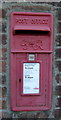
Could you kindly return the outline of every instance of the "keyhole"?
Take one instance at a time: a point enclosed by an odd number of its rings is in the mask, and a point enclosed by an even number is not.
[[[21,79],[19,79],[19,82],[21,82]]]

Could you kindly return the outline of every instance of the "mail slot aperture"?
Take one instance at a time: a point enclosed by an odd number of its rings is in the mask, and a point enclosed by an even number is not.
[[[51,108],[51,103],[52,79],[52,52],[53,34],[53,15],[50,13],[41,13],[23,12],[12,12],[11,14],[10,33],[10,76],[11,74],[10,81],[10,95],[11,101],[10,99],[11,105],[11,110],[16,111],[32,111],[47,110]],[[14,100],[15,98],[15,102]]]
[[[45,30],[39,31],[35,30],[15,30],[14,33],[15,35],[22,34],[37,34],[35,35],[39,34],[43,34],[41,35],[45,34],[46,35],[50,33],[51,32],[46,30],[45,32]]]

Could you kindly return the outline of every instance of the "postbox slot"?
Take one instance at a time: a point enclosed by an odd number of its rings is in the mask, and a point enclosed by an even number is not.
[[[41,28],[36,26],[35,28],[35,26],[31,28],[32,27],[27,28],[29,27],[25,28],[27,27],[16,26],[15,28],[14,26],[14,34],[46,34],[50,33],[50,28],[48,27],[41,27]]]
[[[50,32],[48,31],[39,31],[27,30],[15,30],[15,34],[48,34]]]

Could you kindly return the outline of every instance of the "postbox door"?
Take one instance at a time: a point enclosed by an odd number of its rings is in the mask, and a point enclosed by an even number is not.
[[[28,54],[23,53],[25,54],[16,54],[16,102],[17,106],[21,107],[22,106],[23,108],[22,109],[24,110],[24,108],[23,105],[24,106],[27,106],[28,111],[29,109],[29,107],[34,107],[31,109],[35,110],[35,106],[39,106],[38,107],[39,110],[41,105],[43,108],[43,106],[48,105],[48,103],[51,101],[48,101],[48,95],[50,99],[50,96],[49,89],[51,85],[50,81],[51,77],[50,79],[51,75],[50,77],[51,71],[49,70],[51,65],[49,64],[52,64],[48,61],[50,61],[50,57],[52,57],[48,54],[38,54],[37,59],[35,62],[31,62],[34,63],[39,63],[40,65],[40,71],[39,76],[40,74],[39,85],[39,91],[40,89],[39,94],[30,93],[32,94],[28,93],[29,94],[23,94],[23,88],[22,90],[23,86],[23,69],[24,71],[23,66],[23,64],[26,63],[32,63],[28,61],[26,61],[27,55]]]

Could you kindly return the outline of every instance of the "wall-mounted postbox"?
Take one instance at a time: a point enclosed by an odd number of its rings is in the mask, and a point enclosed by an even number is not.
[[[52,82],[52,49],[53,31],[53,15],[50,13],[34,13],[18,12],[14,12],[12,13],[11,14],[11,20],[10,27],[11,31],[10,48],[10,59],[11,57],[10,64],[10,80],[11,88],[10,86],[11,96],[11,109],[15,111],[21,111],[46,110],[50,109],[51,105],[51,94],[52,88],[51,90]]]

